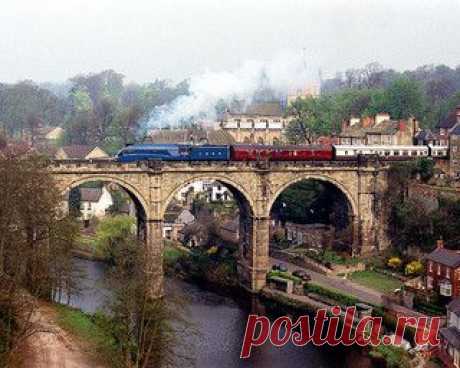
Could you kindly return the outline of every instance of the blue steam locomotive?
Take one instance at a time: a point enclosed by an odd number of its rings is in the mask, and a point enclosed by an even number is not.
[[[176,161],[230,161],[230,151],[229,146],[221,145],[209,145],[195,146],[183,144],[136,144],[134,145],[129,145],[120,150],[117,155],[117,161],[126,163],[147,160]]]

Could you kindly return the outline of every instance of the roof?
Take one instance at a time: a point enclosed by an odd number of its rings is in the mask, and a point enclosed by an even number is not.
[[[453,135],[460,135],[460,124],[458,125],[452,130],[450,134]]]
[[[451,312],[455,314],[460,316],[460,298],[455,298],[447,305],[447,309]]]
[[[102,195],[102,188],[80,188],[80,200],[84,202],[98,202],[99,200]]]
[[[341,137],[363,137],[367,134],[394,134],[398,131],[400,126],[399,121],[393,120],[387,120],[381,122],[378,124],[365,128],[359,125],[355,125],[348,127],[344,128],[339,135]]]
[[[184,209],[179,215],[177,218],[177,221],[182,224],[189,224],[194,222],[195,221],[195,217],[188,209]]]
[[[453,110],[453,111],[449,113],[447,117],[436,126],[438,128],[447,129],[451,129],[458,121],[456,113],[456,110]],[[459,107],[456,108],[460,108],[460,105]]]
[[[455,251],[443,248],[436,248],[435,250],[426,256],[426,259],[431,260],[431,261],[445,265],[449,267],[456,267],[460,266],[460,254]]]
[[[284,112],[281,105],[277,100],[272,102],[267,102],[255,103],[251,104],[240,110],[236,109],[227,111],[231,115],[246,115],[277,116],[283,116]]]
[[[441,328],[440,330],[440,334],[444,339],[448,341],[450,345],[452,345],[456,348],[460,348],[460,332],[456,327],[452,326],[451,327],[445,328]]]
[[[415,137],[416,139],[425,140],[431,140],[435,139],[435,135],[432,133],[430,129],[424,129],[426,130],[422,130],[416,133]]]
[[[176,129],[172,130],[168,129],[166,130],[155,130],[150,133],[149,141],[156,144],[165,144],[188,143],[197,143],[220,144],[230,144],[235,143],[235,140],[231,134],[224,130],[220,129],[215,130],[213,129]]]
[[[75,159],[83,159],[92,151],[96,148],[96,146],[84,145],[68,145],[70,146],[65,146],[61,147],[61,148],[68,157],[68,158]]]

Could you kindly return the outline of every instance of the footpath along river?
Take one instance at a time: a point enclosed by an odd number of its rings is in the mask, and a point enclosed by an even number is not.
[[[181,345],[188,347],[188,354],[195,358],[195,366],[199,368],[301,368],[344,368],[346,359],[349,367],[361,367],[361,362],[351,363],[348,351],[334,349],[329,347],[322,348],[309,345],[302,347],[296,347],[290,343],[281,348],[277,348],[267,344],[253,349],[251,358],[247,360],[239,359],[243,335],[248,315],[256,302],[259,311],[265,309],[264,304],[258,300],[241,303],[230,297],[175,278],[168,277],[165,281],[166,294],[184,301],[184,315],[194,328],[195,333],[182,333],[178,339]],[[103,307],[105,298],[110,297],[108,292],[103,288],[102,281],[104,267],[103,263],[79,259],[74,260],[85,275],[81,282],[82,290],[81,295],[73,297],[71,301],[72,306],[91,313]],[[267,313],[271,314],[276,312],[267,307]],[[178,364],[178,368],[183,366]]]

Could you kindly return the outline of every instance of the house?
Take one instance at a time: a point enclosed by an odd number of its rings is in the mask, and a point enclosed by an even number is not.
[[[444,136],[448,136],[455,128],[457,126],[460,124],[460,105],[458,105],[455,110],[450,113],[449,114],[446,119],[442,120],[436,127],[439,131],[439,134]]]
[[[225,201],[229,201],[233,198],[228,188],[224,185],[217,181],[209,180],[197,180],[187,185],[179,190],[176,194],[176,199],[181,202],[185,205],[190,205],[196,195],[200,193],[204,193],[207,202]]]
[[[104,186],[100,188],[79,188],[80,194],[80,209],[82,216],[82,220],[88,220],[94,217],[99,218],[104,217],[109,207],[113,205],[113,200],[111,195],[107,188]]]
[[[441,342],[439,348],[440,352],[439,356],[444,363],[446,367],[451,367],[460,368],[460,298],[454,298],[447,306],[447,323],[446,327],[440,329],[440,338]]]
[[[279,101],[267,102],[254,103],[244,108],[232,108],[223,113],[219,122],[221,129],[227,132],[239,143],[251,143],[276,145],[282,141],[283,135],[283,131],[293,117],[285,116],[285,110]]]
[[[286,238],[289,241],[294,244],[300,245],[304,244],[310,247],[321,248],[325,248],[331,245],[331,242],[334,234],[334,230],[332,226],[323,224],[299,224],[290,222],[286,222],[285,226]]]
[[[339,145],[413,145],[414,137],[420,129],[418,121],[414,118],[410,118],[406,120],[392,120],[389,114],[385,113],[381,113],[373,117],[367,117],[359,118],[353,117],[346,121],[342,122],[341,133],[337,136]]]
[[[38,132],[38,136],[43,140],[50,141],[56,141],[63,137],[64,131],[64,129],[60,127],[42,127],[44,128],[39,128]]]
[[[442,296],[455,298],[460,296],[460,253],[453,250],[445,249],[444,246],[443,239],[437,241],[437,246],[435,250],[426,256],[427,265],[426,270],[426,286],[427,290],[432,290],[437,292]]]
[[[60,147],[57,151],[55,155],[55,159],[61,160],[78,159],[82,160],[85,159],[87,160],[92,159],[102,159],[109,158],[108,154],[98,146],[82,145],[71,145],[67,146]]]
[[[169,210],[164,216],[163,229],[163,238],[166,239],[176,241],[181,241],[181,232],[185,226],[189,225],[195,222],[195,217],[188,209],[184,209],[179,212],[175,210],[173,211]]]

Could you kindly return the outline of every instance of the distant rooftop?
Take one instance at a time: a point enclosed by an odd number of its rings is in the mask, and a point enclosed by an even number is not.
[[[275,102],[268,102],[254,103],[249,105],[244,108],[240,109],[229,109],[228,112],[231,115],[252,115],[257,116],[255,115],[268,116],[284,116],[284,111],[279,101]]]

